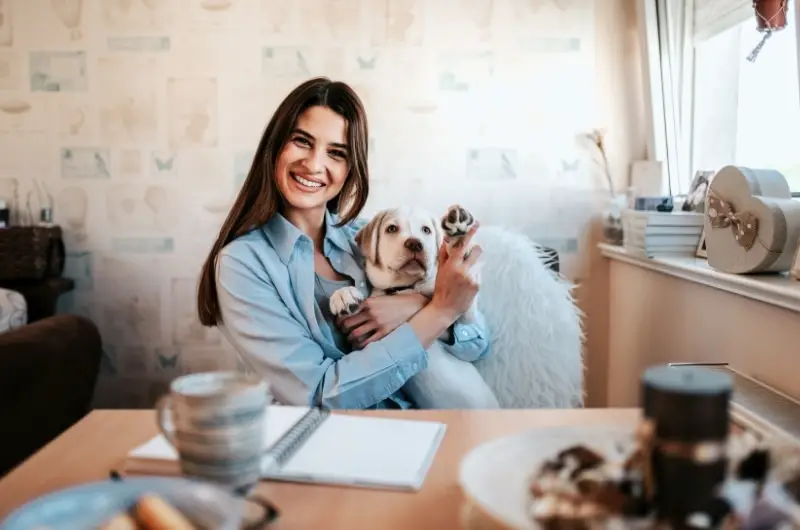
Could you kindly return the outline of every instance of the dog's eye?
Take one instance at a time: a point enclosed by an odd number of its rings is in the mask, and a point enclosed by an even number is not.
[[[398,228],[396,225],[388,225],[386,228],[386,233],[393,233],[397,232]]]
[[[425,234],[431,234],[431,229],[427,226],[423,226],[422,228],[422,232]]]

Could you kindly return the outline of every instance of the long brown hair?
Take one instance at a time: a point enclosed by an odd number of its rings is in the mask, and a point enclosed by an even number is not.
[[[205,326],[214,327],[222,321],[216,283],[216,260],[222,249],[234,239],[254,228],[262,226],[281,209],[282,199],[275,181],[274,173],[277,160],[293,129],[299,116],[307,109],[314,106],[324,106],[342,116],[347,124],[349,173],[341,192],[328,203],[327,209],[340,216],[340,225],[346,224],[358,216],[366,203],[369,190],[367,161],[368,129],[365,110],[357,94],[345,83],[332,81],[325,77],[317,77],[309,80],[296,87],[280,104],[268,124],[259,143],[250,170],[202,268],[198,287],[197,302],[199,320]]]

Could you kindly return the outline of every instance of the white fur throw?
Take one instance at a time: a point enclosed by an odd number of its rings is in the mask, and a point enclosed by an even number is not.
[[[482,226],[474,239],[484,249],[478,305],[485,317],[492,337],[492,350],[486,358],[474,364],[495,393],[502,408],[567,408],[582,407],[583,401],[582,314],[574,302],[571,284],[546,266],[545,257],[528,237],[499,227]]]

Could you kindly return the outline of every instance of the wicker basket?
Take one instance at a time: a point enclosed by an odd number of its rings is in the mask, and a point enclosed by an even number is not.
[[[38,280],[51,277],[60,277],[63,271],[65,258],[65,251],[62,236],[61,228],[57,226],[53,227],[25,226],[27,227],[13,227],[0,229],[0,280]]]

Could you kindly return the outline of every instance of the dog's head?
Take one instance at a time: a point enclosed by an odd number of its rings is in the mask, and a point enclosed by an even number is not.
[[[398,208],[381,211],[355,235],[355,239],[366,259],[366,273],[372,285],[380,290],[413,285],[435,277],[438,261],[438,253],[442,240],[442,231],[438,220],[428,213],[420,209],[410,208]]]

